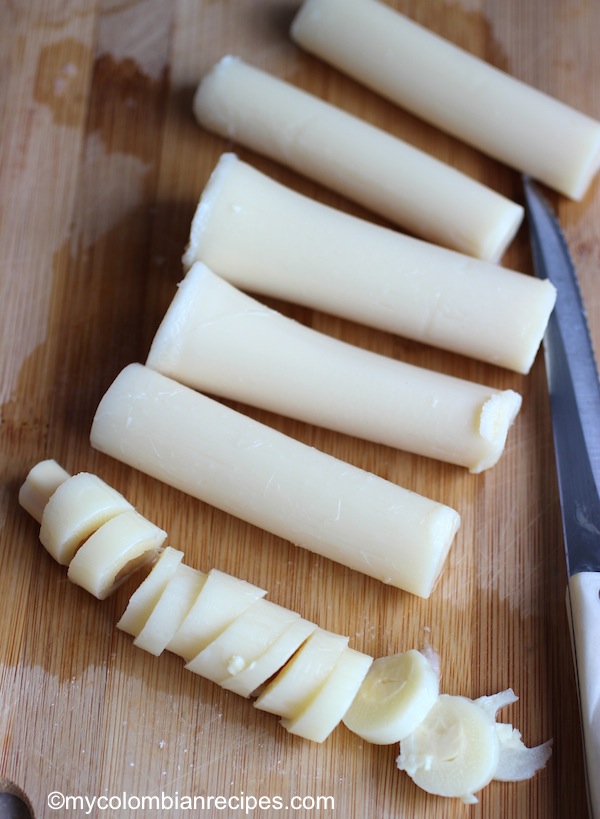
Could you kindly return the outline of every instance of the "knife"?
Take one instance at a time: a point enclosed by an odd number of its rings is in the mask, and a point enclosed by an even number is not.
[[[557,219],[535,183],[524,176],[525,201],[534,267],[537,277],[549,279],[557,291],[556,305],[548,323],[543,343],[550,402],[568,576],[567,613],[570,625],[581,716],[589,809],[592,819],[600,819],[600,383],[584,307],[574,266]]]

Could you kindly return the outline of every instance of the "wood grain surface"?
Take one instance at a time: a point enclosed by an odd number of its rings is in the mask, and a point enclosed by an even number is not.
[[[269,303],[309,326],[380,353],[521,393],[525,401],[499,465],[480,475],[244,407],[239,409],[309,444],[457,508],[464,519],[441,580],[430,600],[420,600],[283,542],[93,451],[88,441],[92,417],[103,392],[124,365],[143,359],[182,273],[180,261],[196,202],[219,155],[227,148],[289,186],[354,214],[375,217],[286,169],[201,130],[191,115],[192,92],[203,73],[225,52],[238,55],[406,139],[516,200],[523,201],[519,175],[406,114],[296,47],[287,35],[297,0],[0,0],[0,429],[2,478],[0,500],[0,776],[25,790],[38,817],[85,815],[83,810],[48,808],[48,794],[114,797],[112,807],[89,816],[243,816],[245,810],[146,811],[117,806],[121,796],[241,796],[308,800],[303,810],[247,810],[252,816],[297,816],[576,819],[586,817],[580,729],[564,603],[566,580],[543,356],[527,378],[286,303]],[[219,568],[266,587],[272,600],[349,637],[351,646],[375,656],[430,645],[440,654],[442,690],[475,697],[512,686],[521,699],[504,713],[531,746],[553,737],[555,750],[547,768],[528,783],[491,783],[475,806],[428,796],[395,768],[396,747],[367,745],[341,725],[322,746],[288,735],[273,716],[189,672],[175,655],[150,656],[114,627],[134,586],[101,603],[71,583],[38,543],[38,526],[17,505],[17,490],[31,466],[50,456],[71,472],[93,471],[112,484],[170,534],[170,541],[199,569]],[[596,117],[600,117],[600,4],[592,0],[387,0],[391,5],[496,65]],[[600,347],[600,290],[598,286],[600,187],[596,182],[581,204],[547,192],[563,223],[580,276],[596,348]],[[503,258],[504,265],[531,273],[527,230],[523,228]],[[319,797],[333,797],[336,806],[310,810]]]

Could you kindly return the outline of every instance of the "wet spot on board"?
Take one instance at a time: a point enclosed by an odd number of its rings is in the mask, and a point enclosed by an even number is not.
[[[94,82],[101,86],[109,86],[133,97],[150,92],[154,92],[162,86],[166,73],[166,67],[157,78],[143,72],[136,60],[130,57],[126,57],[118,60],[109,54],[101,54],[96,61],[94,71]]]
[[[54,121],[60,125],[76,126],[80,124],[84,115],[89,66],[91,59],[91,50],[75,39],[67,38],[43,47],[40,51],[35,79],[33,95],[36,102],[46,106],[51,110]]]
[[[143,72],[137,62],[129,56],[118,60],[109,54],[102,54],[95,60],[87,131],[100,133],[106,151],[134,155],[146,162],[151,163],[156,160],[157,136],[161,129],[167,101],[169,82],[169,71],[166,65],[159,76],[153,77]]]

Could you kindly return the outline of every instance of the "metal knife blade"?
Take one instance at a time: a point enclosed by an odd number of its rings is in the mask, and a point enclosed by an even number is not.
[[[549,392],[568,575],[567,611],[570,622],[583,732],[590,814],[595,819],[600,819],[600,384],[585,312],[576,274],[565,239],[555,216],[535,183],[524,176],[525,201],[535,273],[541,278],[548,278],[557,289],[557,300],[544,337],[544,351]]]

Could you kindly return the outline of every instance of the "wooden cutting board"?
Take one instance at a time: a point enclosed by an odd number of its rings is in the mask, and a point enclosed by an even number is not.
[[[269,303],[309,326],[383,354],[521,393],[525,401],[499,465],[480,475],[243,407],[239,409],[305,442],[459,509],[464,520],[440,582],[430,600],[420,600],[288,544],[162,485],[90,449],[88,435],[97,402],[124,364],[145,359],[150,342],[182,274],[180,260],[197,200],[219,155],[228,148],[289,186],[354,214],[375,218],[348,202],[269,161],[200,130],[190,113],[193,90],[204,71],[226,52],[238,55],[410,141],[514,199],[522,200],[519,175],[418,121],[295,47],[287,35],[298,0],[0,0],[0,251],[2,492],[0,498],[0,775],[25,790],[38,817],[85,815],[85,810],[47,807],[48,795],[113,799],[97,816],[191,816],[175,800],[199,796],[213,804],[197,816],[280,815],[358,817],[505,817],[541,819],[586,817],[577,704],[564,602],[566,580],[543,357],[526,378],[286,303]],[[197,569],[221,568],[270,589],[268,598],[350,638],[351,646],[375,656],[431,645],[440,655],[443,691],[475,697],[512,686],[521,699],[504,713],[531,746],[554,737],[554,753],[547,768],[528,783],[489,785],[474,807],[425,795],[395,765],[396,747],[368,745],[341,726],[322,746],[293,737],[251,703],[186,671],[176,656],[150,657],[114,628],[133,585],[101,604],[73,585],[38,543],[38,527],[17,505],[17,490],[32,465],[51,456],[71,472],[92,470],[111,483],[170,534],[170,540]],[[600,5],[593,0],[427,0],[388,0],[394,6],[458,44],[596,117],[600,117]],[[600,347],[600,290],[596,280],[599,255],[600,189],[597,182],[581,204],[551,193],[577,263],[596,347]],[[531,273],[527,232],[523,228],[503,259],[505,265]],[[245,796],[280,801],[288,810],[251,809],[252,801],[223,810],[214,799]],[[136,809],[142,797],[163,795],[164,811]],[[326,796],[332,803],[309,809]]]

